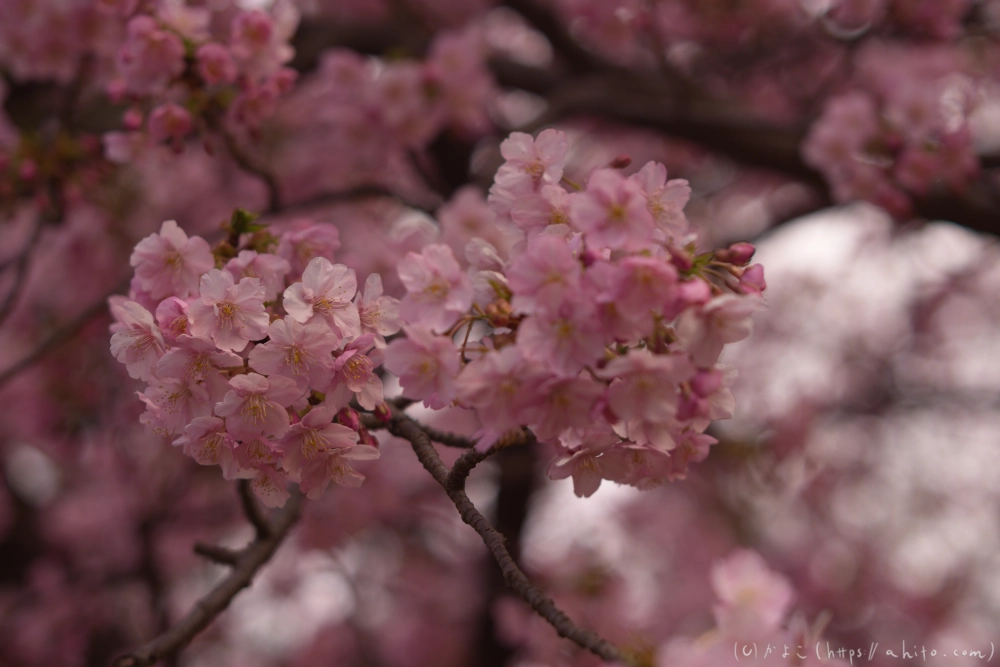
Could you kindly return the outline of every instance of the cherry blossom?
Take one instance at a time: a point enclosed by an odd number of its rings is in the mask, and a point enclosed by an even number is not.
[[[324,387],[328,385],[333,375],[332,368],[333,363],[332,352],[340,346],[339,337],[323,322],[303,324],[289,317],[271,322],[268,331],[268,342],[254,347],[249,356],[249,366],[256,371],[269,376],[279,375],[293,379],[303,392],[307,386]]]
[[[201,275],[214,267],[214,261],[207,242],[199,237],[189,237],[172,219],[163,223],[159,233],[150,235],[138,243],[130,259],[139,285],[150,294],[153,299],[163,299],[170,296],[185,298],[197,292]]]
[[[220,403],[215,406],[215,414],[226,419],[227,431],[237,440],[250,441],[262,434],[277,437],[283,436],[289,427],[289,418],[285,407],[290,405],[302,395],[293,380],[280,376],[265,377],[256,373],[234,376],[229,382],[231,389]]]
[[[334,264],[322,257],[316,257],[310,261],[302,275],[302,281],[292,285],[285,290],[283,304],[290,317],[301,323],[313,321],[324,321],[342,338],[352,338],[360,334],[360,320],[357,307],[352,301],[357,291],[357,282],[355,272],[342,264]]]
[[[423,399],[424,404],[433,409],[441,409],[450,403],[455,397],[454,378],[459,369],[460,361],[458,350],[450,339],[416,327],[402,327],[406,337],[394,340],[385,350],[385,368],[399,377],[405,396],[416,399]]]
[[[112,311],[117,321],[124,327],[111,337],[111,352],[119,362],[126,364],[131,377],[145,380],[149,378],[151,369],[165,352],[165,343],[159,328],[148,311],[134,301],[127,301],[119,305],[112,306]]]
[[[195,299],[189,306],[192,335],[210,338],[223,350],[241,351],[249,341],[262,339],[266,336],[269,319],[264,307],[265,289],[258,278],[243,278],[237,285],[230,272],[213,269],[200,278],[200,299]]]
[[[470,307],[472,299],[472,287],[469,278],[462,270],[449,247],[441,244],[430,244],[419,254],[411,252],[399,264],[399,277],[408,291],[400,306],[400,313],[403,319],[410,324],[425,326],[435,331],[443,332],[453,325],[460,315]]]

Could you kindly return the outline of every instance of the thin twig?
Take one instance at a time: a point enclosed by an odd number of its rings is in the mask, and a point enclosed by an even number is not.
[[[298,519],[301,507],[302,497],[297,491],[292,496],[269,529],[267,535],[258,534],[254,541],[239,553],[237,561],[229,575],[205,596],[201,598],[187,615],[163,634],[115,660],[112,667],[147,667],[166,657],[174,655],[184,648],[217,617],[226,609],[234,597],[243,589],[249,586],[258,570],[268,562]],[[253,522],[252,515],[247,516]]]
[[[221,546],[201,543],[196,543],[192,550],[197,554],[222,565],[235,566],[238,562],[242,552]]]
[[[0,267],[0,271],[4,271],[13,265],[14,277],[13,284],[0,306],[0,326],[13,311],[13,310],[28,272],[30,255],[40,239],[42,230],[45,224],[45,217],[39,215],[32,230],[30,237],[20,252],[14,257],[5,261]]]
[[[256,158],[247,153],[232,134],[219,126],[217,129],[222,138],[228,152],[243,170],[259,178],[264,184],[268,193],[268,202],[265,212],[271,214],[277,213],[282,209],[279,185],[277,178],[268,168],[258,162]]]
[[[428,435],[419,424],[404,414],[397,412],[385,427],[394,435],[408,440],[422,465],[444,489],[456,507],[463,521],[472,527],[481,537],[500,568],[507,586],[516,593],[541,616],[552,625],[560,636],[567,638],[605,660],[611,662],[626,662],[626,658],[617,647],[594,633],[577,626],[555,605],[554,601],[533,585],[514,560],[507,548],[504,536],[496,530],[474,506],[464,489],[464,479],[468,472],[461,473],[449,470],[439,457]],[[471,470],[473,466],[484,458],[470,452],[464,456],[463,469]]]
[[[0,373],[0,387],[14,377],[34,364],[52,349],[73,336],[92,319],[108,310],[107,298],[127,289],[127,282],[124,287],[120,286],[87,308],[75,318],[55,331],[26,356]]]
[[[418,423],[419,426],[429,438],[433,441],[448,447],[463,449],[471,449],[475,447],[476,442],[472,439],[449,432],[444,431],[422,424]],[[385,423],[373,415],[368,414],[359,415],[362,424],[370,430],[386,429]]]

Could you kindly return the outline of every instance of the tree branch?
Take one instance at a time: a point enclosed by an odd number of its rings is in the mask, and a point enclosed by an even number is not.
[[[119,286],[83,311],[75,318],[55,331],[26,356],[0,373],[0,387],[20,373],[30,367],[52,349],[72,337],[92,319],[108,310],[107,301],[108,297],[118,294],[127,289],[128,283]]]
[[[29,238],[20,252],[16,255],[0,264],[0,272],[5,271],[9,268],[13,267],[14,280],[12,286],[2,302],[0,302],[0,326],[6,320],[13,310],[28,272],[30,255],[40,239],[42,230],[45,224],[45,218],[39,213]]]
[[[503,535],[496,530],[474,506],[464,489],[465,478],[474,466],[489,455],[471,451],[462,456],[452,471],[442,462],[428,435],[416,421],[397,411],[385,427],[393,434],[409,441],[419,461],[446,492],[456,507],[463,521],[472,527],[481,537],[500,568],[507,586],[522,598],[562,636],[609,662],[625,662],[626,659],[616,646],[594,633],[577,626],[555,605],[554,601],[533,585],[511,556]],[[526,430],[505,443],[509,445],[532,437]]]
[[[249,586],[258,570],[268,562],[296,522],[300,514],[302,495],[295,491],[273,524],[267,523],[266,534],[262,534],[259,526],[256,538],[246,547],[239,551],[233,569],[228,576],[199,601],[187,615],[168,630],[152,640],[115,660],[112,667],[147,667],[166,657],[174,655],[184,648],[217,617],[227,608],[234,597],[243,589]],[[246,501],[243,501],[248,518],[255,526],[259,512],[255,504],[252,510],[248,510]]]

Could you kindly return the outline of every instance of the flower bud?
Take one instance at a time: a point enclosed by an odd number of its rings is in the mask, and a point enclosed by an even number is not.
[[[351,407],[344,407],[336,414],[336,419],[339,423],[352,429],[360,432],[361,426],[358,414]]]
[[[739,266],[744,266],[749,263],[755,251],[755,247],[751,244],[744,242],[733,243],[729,248],[717,250],[714,254],[716,259],[722,262],[730,263]]]

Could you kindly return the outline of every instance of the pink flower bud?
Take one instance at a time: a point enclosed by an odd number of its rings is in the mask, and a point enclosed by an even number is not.
[[[343,407],[337,414],[336,418],[339,423],[352,429],[358,432],[361,428],[360,421],[357,412],[349,407]]]
[[[207,85],[227,84],[235,81],[238,73],[236,65],[228,49],[220,44],[214,43],[208,43],[203,45],[197,50],[198,72]]]
[[[170,140],[176,147],[191,130],[193,126],[193,122],[189,112],[176,104],[169,103],[157,107],[151,112],[148,125],[149,134],[154,141],[160,142]]]
[[[377,448],[379,445],[377,438],[371,435],[367,428],[362,425],[359,430],[359,436],[358,445],[369,445]]]
[[[377,419],[378,419],[383,423],[388,423],[391,421],[392,415],[389,407],[384,401],[376,406],[374,413]]]
[[[630,156],[626,155],[619,155],[614,158],[609,164],[609,168],[616,169],[622,169],[626,168],[631,164],[632,160]]]
[[[693,266],[693,260],[689,253],[671,244],[667,248],[671,255],[672,261],[676,268],[680,271],[689,271]]]
[[[755,251],[755,247],[751,244],[744,242],[733,243],[728,249],[716,250],[715,257],[720,261],[730,263],[739,266],[744,266],[749,263]]]
[[[144,118],[142,111],[137,107],[132,107],[127,110],[123,116],[123,127],[129,131],[134,131],[140,129],[142,126]]]
[[[766,283],[764,277],[763,265],[756,264],[746,268],[738,286],[741,292],[747,294],[761,294],[766,288]]]
[[[692,389],[697,396],[704,398],[714,393],[723,386],[723,374],[717,370],[701,370],[691,380]]]

